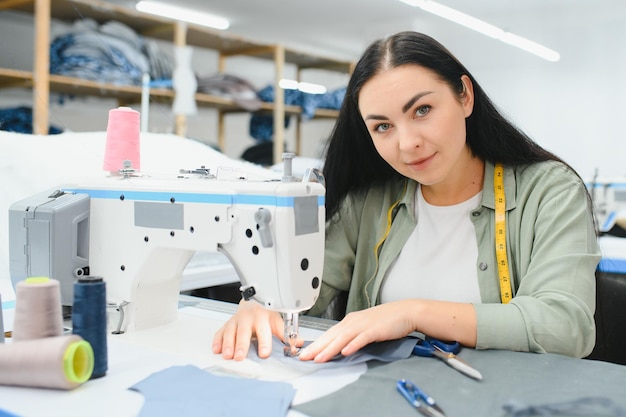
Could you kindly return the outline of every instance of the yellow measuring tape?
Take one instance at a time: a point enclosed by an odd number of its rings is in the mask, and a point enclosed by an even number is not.
[[[495,236],[496,256],[498,268],[500,286],[501,302],[505,304],[509,302],[512,298],[512,291],[508,263],[506,245],[506,202],[504,184],[504,169],[501,163],[495,164],[494,177],[495,209]]]

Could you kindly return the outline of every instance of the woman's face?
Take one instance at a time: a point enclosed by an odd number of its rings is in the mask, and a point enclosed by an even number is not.
[[[465,119],[471,114],[473,106],[473,92],[471,82],[467,76],[462,77],[466,92],[460,97],[432,71],[421,66],[409,64],[387,70],[376,75],[364,84],[359,95],[359,110],[373,141],[375,147],[383,159],[401,174],[417,181],[424,186],[439,186],[460,179],[472,158],[470,150],[466,145]]]

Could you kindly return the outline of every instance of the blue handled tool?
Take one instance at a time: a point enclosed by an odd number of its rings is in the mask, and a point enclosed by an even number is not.
[[[446,417],[442,409],[436,404],[435,400],[420,389],[410,381],[403,379],[397,382],[397,391],[404,396],[407,401],[421,413],[429,417]]]
[[[419,356],[428,357],[433,356],[440,359],[453,368],[470,377],[478,380],[482,380],[482,376],[480,372],[472,367],[467,363],[456,357],[456,353],[460,352],[461,346],[458,342],[443,342],[433,338],[427,337],[424,339],[419,338],[413,350],[413,354]]]

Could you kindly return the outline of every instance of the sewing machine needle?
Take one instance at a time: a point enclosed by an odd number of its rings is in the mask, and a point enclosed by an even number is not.
[[[285,345],[283,349],[285,356],[291,357],[295,357],[299,354],[300,350],[296,345],[297,340],[299,335],[298,320],[299,316],[298,313],[289,312],[284,314],[284,320],[285,324],[284,331],[284,341]]]

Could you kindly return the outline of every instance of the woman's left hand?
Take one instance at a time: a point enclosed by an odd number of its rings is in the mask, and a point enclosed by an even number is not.
[[[403,300],[379,305],[363,310],[347,314],[344,319],[329,329],[314,342],[301,351],[299,356],[300,360],[313,360],[317,362],[326,362],[340,353],[345,356],[351,355],[370,343],[401,338],[416,330],[415,325],[412,320],[415,316],[416,312],[415,308],[416,300]]]
[[[351,355],[370,343],[402,338],[415,331],[443,340],[454,340],[465,346],[476,347],[476,313],[472,304],[420,299],[408,299],[383,304],[363,310],[350,313],[340,322],[321,335],[317,340],[302,350],[299,356],[301,360],[313,360],[317,362],[325,362],[330,360],[340,353],[345,356]],[[508,308],[504,304],[502,308]]]

